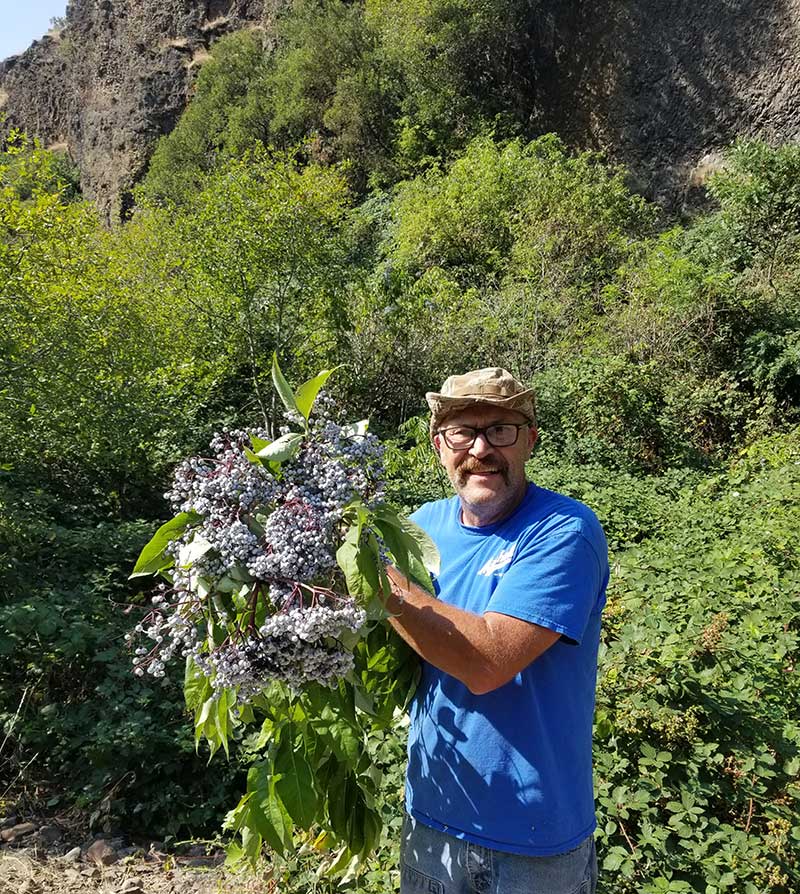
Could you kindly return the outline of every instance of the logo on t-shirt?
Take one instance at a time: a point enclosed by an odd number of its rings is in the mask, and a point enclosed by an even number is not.
[[[507,548],[502,550],[495,556],[487,561],[477,573],[484,576],[490,576],[504,570],[510,563],[515,552],[516,544],[513,544]]]

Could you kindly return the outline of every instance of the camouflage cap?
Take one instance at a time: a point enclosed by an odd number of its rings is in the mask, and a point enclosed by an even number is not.
[[[447,415],[477,403],[494,405],[518,411],[535,425],[535,402],[533,390],[525,387],[505,369],[494,367],[471,371],[462,375],[455,375],[447,378],[442,387],[441,392],[426,392],[426,400],[431,410],[430,432],[433,437],[442,421]]]

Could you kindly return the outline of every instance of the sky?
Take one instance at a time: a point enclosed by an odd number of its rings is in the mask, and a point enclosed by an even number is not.
[[[0,0],[0,60],[21,52],[29,46],[33,40],[41,38],[50,28],[50,19],[56,16],[64,16],[68,0]]]

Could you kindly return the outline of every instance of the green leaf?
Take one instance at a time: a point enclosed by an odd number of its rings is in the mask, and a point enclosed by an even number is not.
[[[200,520],[200,516],[194,512],[182,512],[174,518],[162,525],[141,552],[129,579],[155,574],[172,564],[172,560],[164,557],[164,551],[169,544],[180,537],[186,529]]]
[[[398,569],[412,580],[431,594],[436,595],[430,576],[431,573],[439,573],[439,558],[438,549],[428,535],[410,520],[403,518],[390,506],[385,505],[378,508],[375,513],[375,526],[379,531],[394,559]]]
[[[215,709],[215,698],[212,693],[207,699],[197,706],[195,713],[195,743],[197,748],[201,739],[205,737],[209,742],[212,757],[219,746],[218,735],[214,718],[212,714]]]
[[[288,432],[258,451],[256,455],[259,459],[274,462],[282,462],[294,456],[297,452],[304,437],[303,434],[295,432]]]
[[[263,466],[262,465],[260,458],[250,449],[244,446],[243,451],[246,457],[251,464],[259,466]]]
[[[283,854],[291,842],[292,829],[284,808],[272,789],[272,779],[267,766],[263,763],[252,767],[248,774],[248,794],[240,801],[241,813],[236,819],[236,828],[242,832],[243,842],[247,841],[245,832],[255,833],[266,842],[276,853]]]
[[[252,796],[248,803],[252,825],[257,831],[277,853],[284,854],[292,842],[293,825],[287,811],[275,789],[275,778],[267,762],[262,762],[251,767],[248,773],[247,787]]]
[[[229,748],[229,739],[231,738],[233,730],[233,721],[231,713],[231,708],[236,704],[235,693],[231,690],[225,688],[219,696],[214,717],[214,721],[220,742],[225,751],[227,757],[230,757]]]
[[[298,411],[295,395],[280,369],[277,356],[277,352],[273,353],[272,372],[272,377],[274,385],[285,407],[289,410]]]
[[[344,772],[335,776],[332,781],[332,785],[328,793],[328,814],[332,829],[339,838],[346,843],[349,849],[355,853],[359,852],[363,846],[363,837],[361,833],[361,817],[355,815],[360,808],[363,812],[364,802],[363,793],[358,784],[355,774],[351,772]]]
[[[400,517],[400,523],[404,532],[416,543],[421,554],[423,564],[428,573],[434,575],[438,575],[440,568],[440,557],[438,549],[434,542],[424,530],[408,518]]]
[[[287,811],[275,789],[275,784],[273,779],[268,800],[262,803],[265,815],[277,833],[279,838],[283,843],[283,853],[292,846],[293,824]]]
[[[295,395],[296,407],[307,421],[319,392],[325,384],[327,380],[333,372],[340,368],[338,366],[328,370],[323,370],[316,376],[302,384]]]
[[[181,568],[187,568],[193,566],[196,561],[213,549],[212,543],[196,533],[190,542],[182,547],[178,555],[178,563]]]
[[[249,433],[248,433],[252,446],[252,450],[257,454],[258,451],[266,447],[271,443],[269,440],[263,439]]]
[[[199,667],[191,657],[188,657],[186,661],[184,680],[184,694],[186,707],[193,710],[203,703],[210,696],[212,689],[209,679],[204,675]]]
[[[354,717],[348,719],[347,712],[341,709],[341,701],[332,705],[327,704],[315,713],[310,719],[310,723],[314,731],[323,741],[328,752],[332,752],[341,763],[354,766],[361,755],[364,747],[363,739]]]
[[[413,548],[409,538],[399,526],[381,519],[376,519],[375,526],[379,532],[394,560],[394,564],[405,574],[409,566],[409,547]]]
[[[353,854],[365,853],[373,848],[379,835],[381,826],[379,814],[368,805],[367,794],[358,777],[352,772],[338,773],[332,780],[328,793],[328,813],[332,830],[347,846]]]
[[[336,558],[339,566],[343,572],[347,583],[348,591],[351,595],[370,598],[378,593],[380,586],[380,578],[375,558],[368,546],[361,542],[358,526],[354,525],[348,531],[342,544],[337,551]]]
[[[314,784],[313,772],[305,756],[302,736],[295,737],[291,726],[283,732],[280,744],[274,758],[275,789],[289,814],[296,824],[305,829],[310,829],[316,819],[318,804],[318,797]]]
[[[365,855],[369,854],[376,846],[380,837],[382,826],[380,814],[374,809],[367,807],[364,812],[363,819],[363,844],[361,853]]]
[[[438,549],[428,534],[411,520],[400,515],[390,506],[384,504],[375,511],[376,524],[380,524],[382,532],[387,527],[400,531],[405,535],[404,542],[408,550],[418,556],[429,574],[438,575],[440,568],[440,558]]]
[[[618,870],[626,858],[625,853],[615,849],[615,850],[607,854],[604,859],[602,865],[603,870],[614,871]]]

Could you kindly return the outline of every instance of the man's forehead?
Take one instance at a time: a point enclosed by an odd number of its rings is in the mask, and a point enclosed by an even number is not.
[[[506,422],[515,423],[523,423],[528,421],[527,417],[519,411],[490,404],[483,404],[477,403],[469,407],[455,411],[444,418],[439,428],[450,427],[455,425],[480,426]]]

